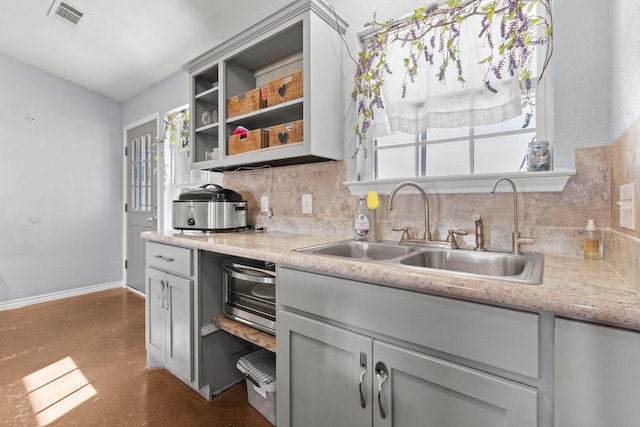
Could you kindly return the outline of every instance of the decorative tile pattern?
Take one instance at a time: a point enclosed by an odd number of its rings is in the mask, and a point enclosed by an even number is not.
[[[607,234],[605,256],[627,281],[638,284],[638,263],[640,248],[640,227],[635,233],[614,226],[618,223],[617,193],[620,183],[639,182],[636,189],[640,189],[640,121],[610,146],[581,148],[576,150],[576,175],[569,180],[564,190],[559,193],[533,193],[519,194],[520,227],[521,235],[535,238],[535,245],[525,246],[523,250],[582,257],[582,241],[587,220],[593,218],[598,228],[608,229],[610,224],[615,233]],[[351,237],[351,219],[358,201],[343,184],[347,176],[346,161],[332,161],[319,163],[227,173],[224,177],[224,186],[240,192],[249,203],[248,223],[266,227],[269,231],[302,233],[329,236],[333,241]],[[475,247],[473,213],[480,213],[485,224],[485,248],[510,250],[513,227],[513,195],[508,193],[491,195],[488,188],[486,194],[447,194],[429,195],[430,227],[435,240],[445,240],[448,229],[467,231],[469,235],[457,237],[462,247]],[[380,206],[377,211],[378,238],[382,240],[399,240],[400,232],[391,230],[395,227],[408,227],[413,237],[421,237],[424,231],[424,204],[419,194],[403,194],[404,190],[395,197],[393,211],[387,211],[388,196],[380,195]],[[301,194],[312,194],[313,214],[302,214]],[[270,194],[272,217],[260,211],[260,197]],[[640,195],[636,195],[637,203],[640,204]],[[640,217],[635,221],[640,225]]]

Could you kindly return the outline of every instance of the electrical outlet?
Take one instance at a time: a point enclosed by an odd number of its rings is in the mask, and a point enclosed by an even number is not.
[[[269,200],[268,196],[262,196],[261,199],[261,212],[269,212]]]
[[[626,228],[631,230],[635,230],[635,221],[636,213],[635,209],[636,203],[635,204],[636,182],[625,184],[620,186],[620,199],[618,203],[620,211],[620,227]]]
[[[310,194],[303,194],[302,197],[302,213],[305,214],[311,214],[312,212],[312,195]]]

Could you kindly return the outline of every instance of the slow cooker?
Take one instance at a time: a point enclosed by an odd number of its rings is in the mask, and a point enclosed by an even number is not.
[[[243,200],[242,195],[232,190],[224,188],[216,184],[205,184],[194,190],[188,191],[179,195],[177,200],[173,200],[173,228],[179,230],[224,231],[231,231],[247,228],[247,202]]]

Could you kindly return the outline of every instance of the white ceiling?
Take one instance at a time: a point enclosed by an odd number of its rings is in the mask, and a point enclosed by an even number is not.
[[[47,15],[52,5],[53,0],[0,0],[0,52],[65,79],[121,102],[129,99],[180,70],[182,65],[293,1],[288,0],[62,0],[85,15],[75,28],[52,14]]]

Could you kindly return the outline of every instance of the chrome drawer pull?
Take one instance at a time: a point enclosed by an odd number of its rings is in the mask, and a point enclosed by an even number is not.
[[[158,259],[168,262],[173,262],[174,260],[174,258],[168,257],[161,255],[156,255],[154,256],[157,260]]]

